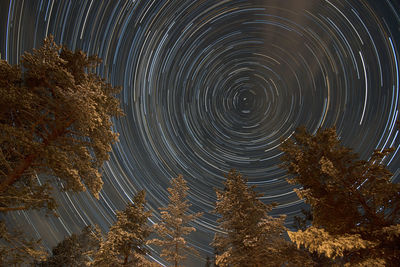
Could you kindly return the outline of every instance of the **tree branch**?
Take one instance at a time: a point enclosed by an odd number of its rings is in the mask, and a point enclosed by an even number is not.
[[[26,210],[29,208],[25,206],[21,206],[19,207],[0,207],[0,212],[5,212],[3,213],[11,211]]]

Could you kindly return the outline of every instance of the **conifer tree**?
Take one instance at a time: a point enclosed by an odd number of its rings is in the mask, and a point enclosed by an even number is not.
[[[385,158],[391,153],[392,149],[376,150],[368,161],[360,160],[352,150],[341,145],[334,128],[319,130],[315,136],[310,134],[303,128],[299,128],[292,139],[287,140],[281,148],[284,153],[282,160],[284,166],[293,177],[287,181],[293,184],[301,185],[301,189],[296,191],[300,198],[304,199],[306,203],[310,204],[313,217],[312,226],[303,231],[289,232],[290,238],[300,246],[304,246],[310,250],[353,266],[395,266],[400,260],[400,185],[391,183],[392,176],[383,163]]]
[[[65,47],[56,44],[51,36],[44,40],[43,46],[31,53],[25,52],[21,60],[21,65],[12,66],[0,58],[0,213],[33,209],[44,209],[49,212],[55,211],[57,204],[52,195],[53,186],[58,184],[61,190],[83,191],[87,188],[97,197],[103,183],[99,171],[103,162],[108,159],[108,153],[111,149],[111,144],[117,140],[117,134],[112,131],[111,116],[122,116],[118,99],[114,96],[120,89],[112,86],[96,75],[95,69],[101,61],[95,56],[88,56],[80,51],[73,52]],[[20,234],[13,237],[18,231],[6,228],[0,238],[0,249],[10,255],[17,251],[25,255],[32,254],[32,246],[21,246]]]
[[[246,184],[247,180],[236,170],[231,170],[226,177],[225,186],[224,190],[216,190],[217,200],[215,212],[221,216],[217,221],[220,229],[215,235],[213,245],[218,253],[216,256],[216,264],[221,267],[226,266],[247,266],[251,267],[264,266],[282,266],[286,264],[290,264],[290,266],[306,266],[310,261],[302,252],[297,250],[293,245],[284,239],[283,235],[287,229],[283,226],[285,217],[274,218],[266,214],[276,205],[267,205],[259,200],[260,194]]]
[[[188,189],[187,183],[180,174],[177,178],[171,179],[171,187],[168,188],[169,196],[169,203],[167,207],[161,207],[161,221],[154,225],[156,232],[160,237],[157,239],[153,239],[151,243],[162,247],[161,256],[174,265],[175,267],[180,266],[186,257],[186,252],[198,253],[195,249],[189,246],[184,237],[196,229],[189,226],[190,223],[201,215],[201,213],[188,214],[190,205],[187,199]]]
[[[132,203],[127,206],[125,210],[121,212],[117,212],[117,220],[111,227],[105,240],[101,243],[100,248],[96,254],[94,261],[90,264],[93,266],[109,266],[113,267],[124,266],[150,266],[151,264],[146,258],[149,252],[146,247],[147,239],[151,233],[151,227],[147,224],[148,220],[151,215],[151,211],[145,211],[145,191],[141,191],[133,197]]]
[[[82,230],[79,234],[73,234],[67,237],[58,244],[52,250],[52,255],[44,261],[34,264],[39,267],[46,267],[69,266],[88,266],[91,261],[90,257],[93,257],[94,253],[99,249],[100,243],[102,239],[101,231],[98,227],[86,226]]]
[[[303,247],[298,247],[306,253],[308,253],[313,262],[313,266],[316,267],[322,267],[337,266],[337,264],[334,259],[328,257],[324,254],[320,254],[314,251],[312,252]],[[310,210],[308,209],[301,209],[302,215],[303,216],[294,216],[294,222],[293,227],[297,230],[305,231],[309,226],[312,221],[312,214]]]
[[[0,59],[0,212],[46,207],[44,208],[55,209],[55,204],[50,194],[50,186],[44,178],[51,178],[51,182],[55,182],[54,176],[60,179],[64,190],[83,191],[87,188],[97,197],[102,185],[101,176],[99,170],[111,150],[111,144],[117,140],[117,134],[112,131],[111,116],[122,115],[118,99],[113,96],[121,89],[112,86],[96,75],[95,69],[101,61],[95,56],[88,56],[81,51],[73,52],[64,47],[57,45],[51,37],[45,39],[43,46],[31,53],[25,52],[21,61],[21,66],[12,66]],[[45,174],[39,183],[37,175]]]

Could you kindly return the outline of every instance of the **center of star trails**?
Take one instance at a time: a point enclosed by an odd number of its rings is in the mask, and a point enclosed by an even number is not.
[[[255,91],[253,90],[246,89],[239,92],[238,95],[237,101],[238,101],[237,106],[238,112],[244,114],[248,114],[254,111],[256,111],[257,107],[257,96]]]

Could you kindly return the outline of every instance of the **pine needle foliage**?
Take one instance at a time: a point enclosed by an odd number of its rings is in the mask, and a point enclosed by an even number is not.
[[[146,258],[149,252],[146,246],[148,238],[152,231],[151,227],[148,224],[148,220],[151,215],[151,212],[145,210],[145,191],[141,191],[136,194],[132,200],[133,203],[129,204],[124,211],[117,212],[117,220],[111,227],[106,238],[101,244],[100,248],[97,252],[91,265],[92,266],[108,266],[112,267],[127,266],[150,266],[149,262]]]
[[[63,240],[52,249],[52,255],[44,261],[38,263],[34,266],[41,267],[74,266],[88,266],[91,261],[91,258],[94,254],[99,248],[102,238],[101,231],[98,227],[86,226],[82,230],[78,235],[74,233]]]
[[[197,254],[197,251],[192,247],[188,245],[184,237],[197,229],[188,225],[203,214],[199,213],[188,214],[190,204],[187,199],[189,187],[181,174],[177,177],[170,180],[171,187],[168,188],[169,196],[169,202],[168,206],[160,208],[161,212],[161,221],[154,225],[155,230],[159,237],[158,239],[154,239],[150,242],[156,245],[162,247],[161,256],[176,267],[178,266],[182,266],[182,262],[186,259],[186,253],[191,252]]]
[[[328,257],[323,253],[317,249],[306,249],[299,238],[295,243],[298,244],[298,248],[302,250],[306,253],[308,253],[313,262],[313,266],[317,267],[321,267],[338,266],[339,263],[336,263],[334,259]],[[309,209],[301,209],[302,216],[294,216],[294,222],[292,226],[295,229],[300,233],[310,227],[310,223],[311,223],[313,218],[312,213]],[[292,232],[288,232],[290,238],[294,241],[296,237],[291,235]],[[315,241],[318,242],[320,241]]]
[[[309,134],[304,128],[299,128],[292,138],[284,142],[281,148],[284,153],[282,166],[293,176],[288,181],[293,184],[298,184],[302,188],[296,191],[299,197],[305,200],[310,205],[313,216],[312,227],[302,231],[288,233],[292,240],[299,245],[303,245],[312,251],[316,251],[332,258],[339,258],[351,266],[374,263],[379,266],[396,266],[392,264],[400,262],[400,226],[400,185],[391,182],[392,175],[383,163],[385,158],[393,151],[392,149],[376,150],[368,160],[360,160],[352,150],[341,145],[336,133],[335,128],[321,129],[314,135]]]
[[[247,180],[237,170],[231,170],[226,176],[225,186],[224,190],[216,190],[217,200],[215,211],[220,217],[217,221],[219,224],[219,231],[215,235],[214,240],[212,244],[217,251],[216,260],[216,264],[221,267],[228,266],[233,266],[237,267],[246,266],[252,267],[263,266],[282,266],[286,265],[295,266],[302,266],[310,262],[306,255],[295,248],[292,244],[285,240],[283,236],[286,230],[283,224],[286,216],[274,218],[266,214],[271,211],[275,204],[265,205],[259,198],[262,196],[254,190],[254,187],[247,186]]]
[[[95,69],[100,63],[100,59],[95,56],[88,56],[81,51],[72,52],[68,48],[56,44],[52,36],[44,40],[43,46],[30,53],[25,52],[19,65],[11,65],[0,59],[0,213],[37,209],[43,209],[52,214],[58,206],[51,193],[55,184],[60,190],[85,191],[87,187],[96,198],[103,184],[99,170],[104,161],[108,159],[108,153],[111,149],[111,144],[117,140],[117,134],[112,131],[111,116],[122,116],[118,98],[114,96],[121,90],[112,86],[96,75]],[[37,259],[33,250],[37,246],[36,242],[26,242],[21,239],[21,232],[8,229],[0,235],[0,240],[1,247],[3,255],[12,255],[16,251],[21,252],[25,248],[25,254]],[[37,256],[43,254],[39,248]]]
[[[88,56],[81,51],[73,52],[65,47],[56,44],[51,36],[44,40],[43,46],[31,53],[25,52],[20,65],[12,66],[0,59],[0,211],[4,212],[16,210],[37,209],[41,208],[54,209],[56,204],[50,193],[51,189],[50,184],[59,180],[51,178],[49,183],[44,177],[57,177],[62,183],[61,190],[84,191],[88,188],[97,198],[103,183],[99,171],[104,161],[108,159],[111,146],[117,139],[117,134],[112,131],[111,117],[123,115],[115,95],[121,89],[112,86],[96,75],[95,70],[101,60],[95,56]],[[40,182],[36,175],[45,174]]]

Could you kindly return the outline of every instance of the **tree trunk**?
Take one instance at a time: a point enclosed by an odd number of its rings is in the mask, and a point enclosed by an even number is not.
[[[8,187],[8,186],[12,185],[15,181],[19,179],[24,172],[29,168],[38,155],[36,154],[30,154],[21,161],[18,166],[14,168],[13,172],[6,176],[6,178],[0,185],[0,192],[4,192]]]
[[[0,184],[0,192],[4,192],[8,187],[9,186],[16,182],[23,174],[32,164],[37,158],[39,155],[38,151],[37,153],[32,153],[25,157],[14,169],[11,173],[7,175],[5,180]],[[47,138],[43,142],[41,148],[45,148],[46,147],[55,140],[59,137],[65,134],[66,130],[71,126],[74,121],[72,120],[70,121],[66,121],[62,126],[64,127],[55,128]]]
[[[127,265],[128,261],[128,259],[129,255],[125,255],[123,266],[124,264],[124,266]]]

